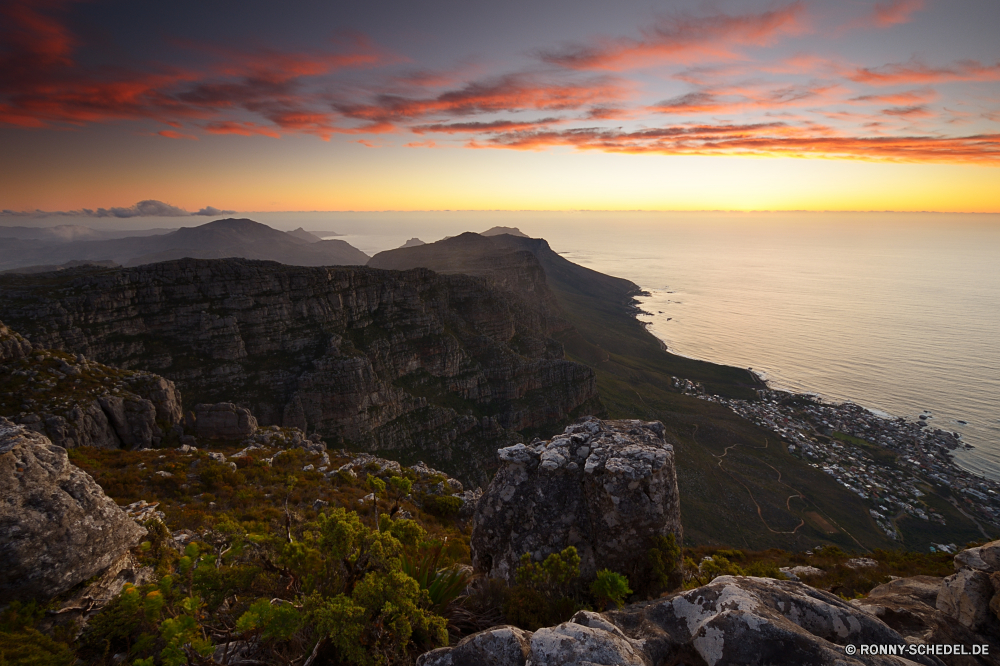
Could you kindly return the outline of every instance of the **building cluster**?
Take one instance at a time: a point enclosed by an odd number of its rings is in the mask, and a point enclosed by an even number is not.
[[[923,414],[916,420],[882,416],[852,403],[826,404],[816,397],[766,389],[760,392],[760,401],[737,400],[706,394],[701,386],[687,380],[675,379],[674,385],[685,393],[725,405],[745,418],[781,436],[789,452],[827,473],[868,503],[871,516],[887,535],[895,539],[900,538],[894,520],[907,514],[922,520],[946,524],[946,518],[920,500],[924,494],[919,485],[929,484],[948,489],[954,506],[981,523],[1000,526],[1000,484],[962,469],[956,465],[951,451],[964,446],[959,434],[930,427],[930,414]]]

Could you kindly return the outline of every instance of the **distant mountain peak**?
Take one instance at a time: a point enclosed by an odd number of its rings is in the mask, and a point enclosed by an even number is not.
[[[401,248],[418,247],[416,246],[426,245],[426,243],[418,238],[415,237],[408,240],[402,245],[399,247]]]
[[[322,238],[312,233],[305,230],[301,227],[291,231],[284,232],[293,237],[310,243],[322,241]]]
[[[495,226],[485,231],[480,233],[481,236],[496,236],[505,234],[520,237],[528,238],[528,236],[522,232],[516,227]]]

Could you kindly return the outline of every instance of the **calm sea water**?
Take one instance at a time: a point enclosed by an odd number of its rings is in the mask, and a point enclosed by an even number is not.
[[[574,262],[636,282],[651,294],[642,301],[652,331],[677,354],[755,369],[777,388],[814,393],[831,400],[850,401],[887,414],[911,418],[928,409],[935,427],[958,432],[976,449],[956,454],[961,466],[1000,480],[1000,215],[791,213],[479,212],[448,211],[415,213],[259,213],[246,216],[282,229],[330,230],[368,254],[396,247],[414,236],[428,242],[469,230],[481,231],[495,225],[516,226],[529,235],[548,239],[552,248]],[[148,220],[150,226],[178,226],[176,220]]]

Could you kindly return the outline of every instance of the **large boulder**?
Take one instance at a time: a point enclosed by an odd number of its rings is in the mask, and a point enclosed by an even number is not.
[[[944,579],[936,599],[936,608],[973,632],[1000,637],[1000,544],[999,540],[977,547],[961,551],[954,558],[956,573]]]
[[[22,358],[30,354],[32,350],[32,344],[19,334],[0,322],[0,364],[12,360]]]
[[[599,614],[583,611],[561,625],[528,633],[495,628],[469,637],[453,648],[442,648],[421,656],[417,666],[462,666],[482,663],[497,666],[593,664],[621,665],[686,664],[693,666],[788,664],[884,666],[910,664],[943,664],[935,657],[924,656],[888,625],[835,596],[796,582],[747,577],[722,576],[705,586],[619,611]],[[869,654],[872,644],[896,651],[896,655]],[[488,658],[487,644],[496,656]]]
[[[219,403],[215,404],[199,404],[194,407],[194,431],[196,436],[200,438],[230,440],[246,438],[254,434],[258,428],[257,420],[248,409],[239,407],[232,403]]]
[[[988,645],[988,655],[951,655],[942,658],[951,666],[968,666],[1000,663],[1000,645],[994,637],[976,633],[956,618],[937,609],[936,604],[944,586],[944,579],[931,576],[916,576],[898,579],[874,588],[865,598],[850,602],[860,609],[880,619],[911,643],[934,645],[966,645]]]
[[[55,445],[45,437],[0,417],[0,526],[0,599],[48,598],[61,593],[105,570],[137,543],[146,532],[127,516],[102,490],[90,476],[70,463],[65,449]]]
[[[597,571],[606,567],[635,579],[648,570],[647,552],[655,537],[674,534],[680,543],[681,524],[673,445],[666,438],[663,426],[660,422],[604,421],[589,416],[565,428],[565,432],[549,440],[499,449],[500,468],[476,507],[471,545],[474,568],[491,576],[513,582],[520,558],[528,552],[536,561],[574,545],[581,558],[580,572],[585,577],[593,577]]]

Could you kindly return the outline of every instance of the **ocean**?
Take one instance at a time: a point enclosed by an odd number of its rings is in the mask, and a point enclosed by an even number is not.
[[[775,388],[814,394],[831,401],[851,401],[880,413],[912,419],[927,412],[931,426],[957,432],[976,448],[956,452],[956,462],[966,469],[1000,481],[1000,216],[931,213],[531,212],[432,211],[415,213],[254,213],[240,214],[278,228],[340,232],[341,238],[369,254],[397,247],[413,236],[429,242],[466,231],[482,231],[496,225],[517,227],[530,236],[546,238],[553,249],[575,263],[634,281],[650,294],[640,299],[650,330],[676,354],[754,369]],[[177,217],[142,221],[151,226],[179,226]],[[48,222],[89,224],[85,219]]]

